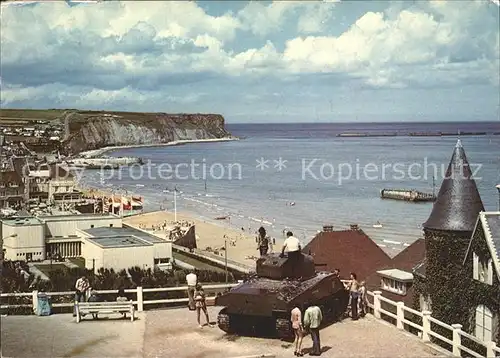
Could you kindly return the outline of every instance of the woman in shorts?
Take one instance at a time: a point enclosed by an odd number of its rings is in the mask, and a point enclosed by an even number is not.
[[[207,324],[210,328],[214,326],[210,324],[206,303],[206,297],[203,289],[201,285],[197,284],[195,288],[194,297],[196,310],[197,312],[197,321],[200,328],[204,327],[200,324],[200,317],[201,311],[202,309],[205,315]]]
[[[303,356],[302,349],[301,349],[304,333],[303,327],[302,324],[302,315],[300,309],[296,306],[291,312],[291,322],[295,337],[294,344],[295,348],[294,355],[299,357]]]

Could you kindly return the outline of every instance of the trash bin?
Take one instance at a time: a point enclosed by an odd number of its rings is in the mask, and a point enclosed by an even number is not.
[[[36,310],[36,315],[39,316],[47,316],[51,315],[51,305],[50,298],[47,294],[43,293],[39,293],[38,296],[38,304]]]

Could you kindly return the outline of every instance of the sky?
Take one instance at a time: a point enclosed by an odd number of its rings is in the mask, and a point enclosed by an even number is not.
[[[492,1],[446,0],[389,2],[383,1],[295,1],[222,1],[164,1],[104,1],[97,3],[33,2],[23,4],[1,3],[1,108],[66,108],[177,113],[221,113],[229,123],[246,122],[356,122],[413,121],[500,121],[500,80],[499,5]]]

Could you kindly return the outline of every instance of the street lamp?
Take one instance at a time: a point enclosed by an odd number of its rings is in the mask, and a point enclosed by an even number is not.
[[[228,283],[228,268],[227,264],[228,266],[227,259],[227,239],[225,239],[225,247],[224,245],[225,249],[225,278],[225,282]]]
[[[177,191],[178,191],[176,186],[175,185],[174,192],[174,221],[177,222]]]
[[[500,211],[500,184],[496,185],[497,191],[498,189],[499,196],[498,211]]]

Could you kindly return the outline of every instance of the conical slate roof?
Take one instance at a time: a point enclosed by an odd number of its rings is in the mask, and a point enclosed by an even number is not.
[[[484,211],[484,207],[482,202],[468,162],[460,140],[459,139],[456,145],[444,179],[430,215],[428,219],[424,224],[424,228],[447,231],[473,231],[479,212]]]

